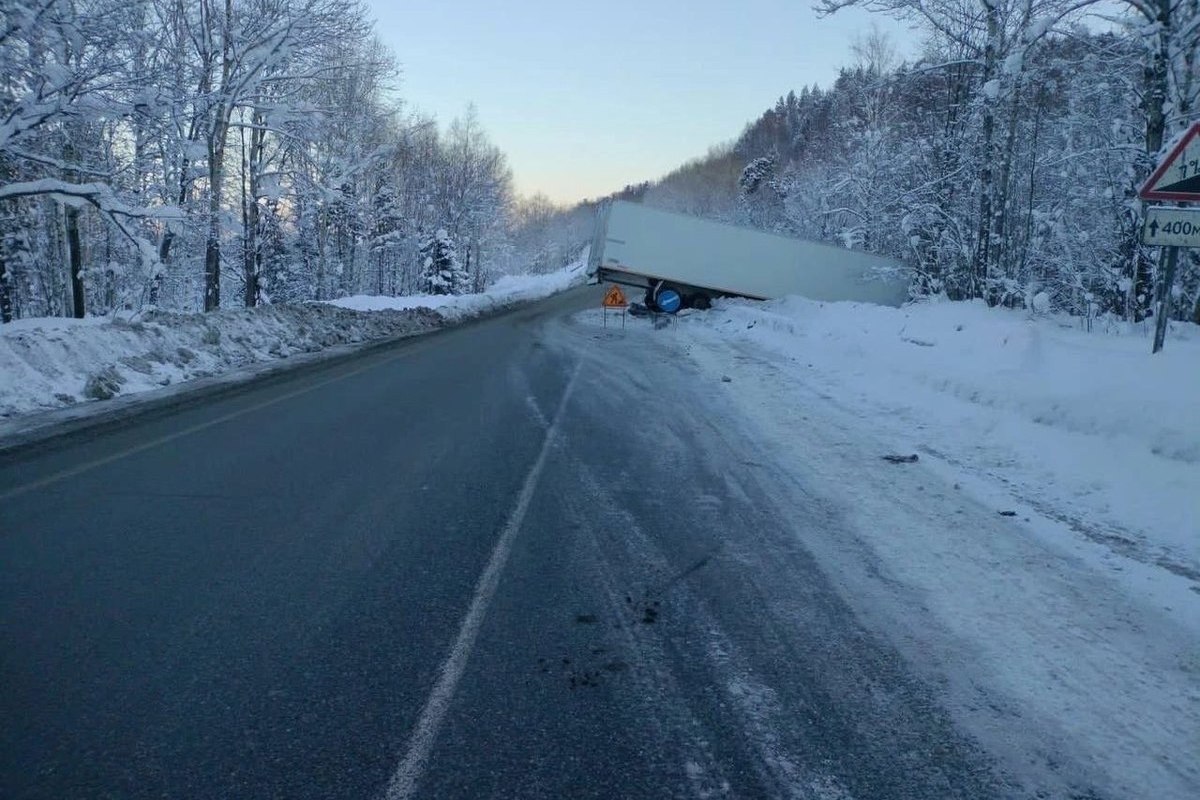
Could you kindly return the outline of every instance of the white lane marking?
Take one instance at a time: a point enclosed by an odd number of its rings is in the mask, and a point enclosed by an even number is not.
[[[403,759],[392,775],[385,796],[386,800],[406,800],[414,796],[440,728],[470,656],[487,610],[493,597],[545,465],[550,449],[556,438],[565,407],[571,395],[582,365],[580,362],[571,375],[537,457],[526,476],[515,506],[494,548],[490,558],[476,586],[471,603],[449,654],[439,671],[439,676],[426,702],[410,737]]]

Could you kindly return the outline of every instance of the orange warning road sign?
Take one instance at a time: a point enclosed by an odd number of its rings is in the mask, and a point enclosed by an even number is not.
[[[617,285],[612,285],[604,297],[602,305],[607,308],[625,308],[628,304],[625,295]]]

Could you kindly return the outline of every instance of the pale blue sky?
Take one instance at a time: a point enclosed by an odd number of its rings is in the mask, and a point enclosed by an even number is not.
[[[455,0],[411,3],[367,0],[378,21],[378,34],[395,52],[402,70],[401,97],[421,111],[436,116],[444,126],[473,102],[490,137],[508,156],[518,191],[526,195],[539,191],[562,203],[602,195],[634,182],[658,177],[713,145],[736,137],[744,126],[788,90],[816,83],[829,86],[841,66],[851,62],[850,44],[877,22],[905,53],[914,51],[915,36],[886,18],[853,9],[819,20],[808,2],[783,0],[608,0],[584,3],[570,0]]]

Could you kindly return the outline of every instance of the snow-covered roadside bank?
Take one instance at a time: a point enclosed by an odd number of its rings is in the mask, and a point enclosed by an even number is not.
[[[0,438],[57,409],[73,408],[73,418],[106,409],[105,400],[162,392],[166,386],[184,392],[189,384],[219,376],[254,378],[260,366],[312,360],[322,353],[419,334],[563,291],[584,281],[580,265],[542,276],[507,276],[483,293],[457,296],[355,297],[324,303],[221,310],[207,314],[146,313],[133,320],[40,318],[22,320],[0,327]]]
[[[429,309],[368,315],[323,306],[267,306],[254,309],[221,310],[208,314],[181,314],[152,312],[132,321],[116,319],[34,319],[17,321],[0,329],[0,419],[10,419],[41,411],[131,395],[219,375],[259,363],[277,361],[342,345],[417,334],[442,326],[442,319]]]
[[[356,311],[393,311],[423,308],[434,310],[446,320],[455,321],[474,317],[519,303],[537,300],[582,284],[585,280],[585,259],[566,269],[543,275],[512,275],[501,277],[485,293],[462,295],[423,295],[396,297],[369,295],[357,295],[328,301],[329,305]]]
[[[768,304],[730,303],[680,320],[678,341],[764,435],[773,462],[795,478],[796,496],[784,502],[822,503],[849,533],[837,542],[802,529],[795,533],[838,581],[864,621],[891,639],[915,667],[946,688],[947,703],[966,728],[1034,787],[1058,786],[1053,795],[1117,798],[1187,798],[1200,796],[1200,576],[1200,422],[1194,406],[1200,393],[1200,332],[1186,328],[1153,358],[1146,339],[1061,328],[1063,322],[951,303],[896,309],[788,300]],[[881,455],[920,455],[918,463],[888,463]]]
[[[1145,336],[1081,331],[1071,318],[1038,317],[966,303],[936,303],[897,309],[845,303],[824,305],[790,297],[773,303],[728,302],[690,326],[701,334],[729,342],[752,343],[779,368],[801,379],[806,391],[822,395],[906,452],[912,452],[964,485],[990,485],[989,496],[1006,508],[1022,507],[1064,523],[1082,539],[1101,544],[1117,555],[1159,567],[1200,583],[1200,327],[1180,324],[1164,352],[1151,356]]]

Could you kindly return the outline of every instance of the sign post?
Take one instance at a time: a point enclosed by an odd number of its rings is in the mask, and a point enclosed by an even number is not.
[[[1179,247],[1200,247],[1200,210],[1166,207],[1151,207],[1146,210],[1146,222],[1142,232],[1142,241],[1149,245],[1165,246],[1165,263],[1159,278],[1154,305],[1155,334],[1152,352],[1157,353],[1163,348],[1169,316],[1171,296],[1179,254]],[[1200,122],[1196,122],[1186,131],[1140,189],[1139,196],[1144,201],[1175,201],[1181,203],[1200,201]]]

